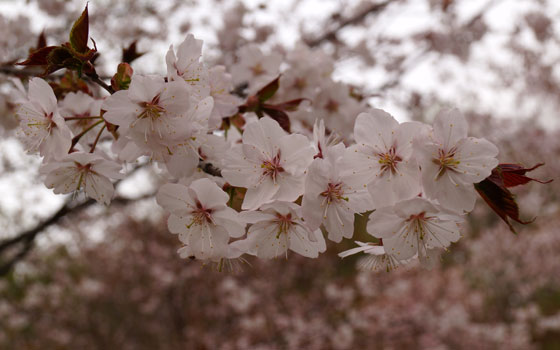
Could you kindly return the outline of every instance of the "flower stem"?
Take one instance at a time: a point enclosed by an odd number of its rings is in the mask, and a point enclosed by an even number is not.
[[[106,123],[100,130],[97,135],[94,142],[91,147],[90,152],[91,153],[93,153],[99,140],[102,133],[106,127]]]
[[[79,134],[75,136],[72,140],[70,151],[73,149],[82,136],[83,136],[88,132],[98,125],[104,122],[106,122],[102,119],[97,122],[93,124],[84,130]]]

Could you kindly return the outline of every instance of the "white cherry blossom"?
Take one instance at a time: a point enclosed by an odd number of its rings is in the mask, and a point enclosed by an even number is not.
[[[481,181],[490,175],[492,170],[499,164],[496,158],[498,151],[497,147],[485,139],[467,137],[468,127],[466,120],[458,110],[444,110],[437,115],[433,126],[433,130],[424,141],[419,140],[415,153],[422,170],[422,183],[425,195],[430,198],[438,200],[440,204],[447,208],[461,213],[472,211],[476,200],[476,196],[473,184]]]
[[[72,133],[60,115],[57,104],[57,100],[52,89],[47,82],[39,78],[34,78],[29,81],[28,100],[22,103],[17,113],[20,120],[20,127],[19,134],[20,138],[26,146],[27,150],[33,152],[39,151],[41,156],[43,156],[47,159],[54,159],[62,157],[68,153],[70,149],[72,140]]]
[[[358,261],[358,269],[365,271],[379,271],[384,270],[389,272],[397,268],[397,267],[403,263],[394,256],[394,255],[386,253],[384,247],[373,243],[366,243],[358,241],[354,241],[359,246],[342,252],[337,254],[342,258],[362,252],[367,254]]]
[[[293,201],[303,194],[306,169],[313,159],[314,151],[306,136],[294,134],[288,135],[277,122],[267,117],[265,117],[248,125],[243,134],[243,144],[234,146],[226,158],[222,175],[233,186],[248,188],[241,208],[251,210],[259,208],[263,204],[276,200],[285,201]]]
[[[386,252],[393,255],[401,261],[417,255],[421,257],[425,256],[429,249],[438,247],[445,248],[449,246],[451,242],[455,242],[461,237],[458,224],[464,220],[456,214],[447,213],[427,199],[418,197],[400,202],[391,207],[385,207],[378,209],[371,214],[367,226],[368,233],[377,238],[381,238]]]
[[[362,178],[353,176],[344,163],[343,159],[347,151],[342,143],[330,148],[325,158],[316,158],[309,167],[305,185],[305,192],[302,205],[304,218],[311,228],[316,229],[323,224],[328,233],[328,239],[339,243],[343,238],[351,238],[354,231],[354,214],[364,212],[373,208],[372,199]]]
[[[298,205],[288,202],[274,202],[274,203],[263,205],[260,211],[253,211],[243,212],[239,215],[248,222],[252,224],[249,229],[245,242],[249,248],[249,253],[255,255],[260,258],[272,258],[280,256],[287,256],[287,251],[291,250],[299,254],[307,257],[316,258],[320,252],[326,251],[326,244],[324,239],[320,230],[311,230],[303,221],[301,217],[301,209]]]
[[[279,69],[282,59],[278,54],[274,53],[265,56],[256,44],[249,44],[240,48],[237,53],[238,61],[236,64],[232,66],[231,71],[235,84],[249,83],[249,93],[253,94],[261,88],[276,78],[279,73]]]
[[[233,95],[229,92],[233,89],[232,79],[231,75],[227,73],[224,66],[215,66],[210,69],[209,72],[210,96],[212,96],[214,100],[214,107],[210,118],[209,125],[210,129],[215,129],[219,127],[223,118],[234,115],[237,111],[237,108],[242,102],[239,97]]]
[[[400,124],[390,115],[381,109],[375,109],[369,113],[363,113],[358,116],[355,123],[354,134],[356,144],[352,146],[348,158],[353,162],[353,166],[356,176],[367,179],[369,189],[376,208],[394,205],[397,201],[411,198],[421,193],[420,180],[420,170],[416,161],[413,157],[413,144],[414,136],[422,132],[423,125],[416,122],[408,122]]]
[[[179,238],[186,248],[180,254],[184,256],[193,256],[198,259],[203,259],[227,257],[228,253],[228,242],[230,237],[241,237],[245,232],[245,223],[235,210],[227,206],[229,196],[211,180],[204,178],[193,181],[188,187],[180,184],[166,184],[161,187],[156,197],[158,204],[171,214],[168,220],[168,227],[170,232],[179,234]]]
[[[203,42],[194,38],[193,34],[188,34],[185,40],[179,46],[176,55],[172,44],[166,54],[167,72],[168,80],[183,80],[191,86],[191,92],[195,95],[201,98],[207,97],[210,92],[209,75],[208,70],[200,60],[202,53],[202,48]]]
[[[133,75],[129,90],[120,90],[105,100],[103,107],[106,112],[103,118],[113,124],[120,126],[120,132],[137,144],[140,148],[144,147],[149,150],[153,144],[165,144],[182,136],[182,130],[189,127],[188,122],[184,116],[191,106],[190,95],[188,85],[182,81],[177,81],[166,83],[162,77],[156,76]]]
[[[89,95],[82,92],[71,92],[66,95],[60,103],[60,115],[65,118],[71,118],[71,120],[66,120],[66,123],[74,134],[75,135],[79,134],[86,129],[93,126],[97,122],[101,120],[100,113],[103,100],[97,100]],[[94,141],[103,124],[100,123],[80,138],[79,143],[86,147]]]
[[[55,194],[60,194],[76,192],[83,189],[87,195],[100,203],[109,204],[114,194],[114,187],[110,179],[120,179],[125,176],[121,172],[122,166],[115,162],[108,160],[97,154],[78,152],[74,152],[62,158],[58,161],[54,161],[44,164],[40,169],[40,173],[46,174],[45,184],[49,188],[53,188]]]

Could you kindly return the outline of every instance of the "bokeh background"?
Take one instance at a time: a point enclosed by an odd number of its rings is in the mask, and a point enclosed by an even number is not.
[[[166,218],[151,195],[163,180],[156,169],[147,165],[119,184],[120,199],[108,207],[94,205],[80,206],[20,244],[0,250],[0,349],[560,349],[560,234],[559,181],[544,185],[535,182],[514,190],[524,219],[536,218],[535,223],[517,227],[517,236],[480,200],[463,228],[464,238],[452,246],[431,271],[412,263],[389,273],[357,270],[358,255],[342,260],[336,254],[355,245],[350,241],[331,245],[318,259],[306,259],[293,254],[287,259],[264,261],[249,259],[219,273],[215,266],[178,259],[179,241],[166,230]],[[530,174],[537,179],[556,179],[560,169],[559,111],[560,107],[560,4],[554,0],[420,0],[366,1],[344,0],[226,1],[118,1],[90,0],[90,34],[102,55],[96,63],[106,77],[113,75],[123,49],[135,41],[142,56],[131,64],[137,73],[165,73],[164,54],[171,43],[178,45],[188,32],[204,40],[204,60],[210,64],[234,65],[238,47],[255,42],[267,53],[286,57],[299,45],[305,45],[333,59],[332,80],[346,84],[360,103],[387,110],[399,120],[431,121],[437,111],[450,105],[460,108],[469,120],[470,135],[487,138],[500,147],[500,163],[547,164]],[[37,171],[41,160],[25,153],[14,132],[16,125],[13,78],[29,78],[12,63],[25,58],[43,30],[49,45],[67,41],[68,30],[86,5],[83,1],[48,0],[0,1],[0,246],[50,218],[69,199],[45,188]],[[368,239],[359,221],[355,239]]]

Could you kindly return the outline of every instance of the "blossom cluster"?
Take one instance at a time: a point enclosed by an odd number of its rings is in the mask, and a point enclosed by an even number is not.
[[[58,193],[70,193],[82,190],[100,203],[109,204],[114,194],[114,181],[124,177],[123,165],[146,155],[163,171],[168,183],[161,186],[156,197],[158,204],[170,213],[168,227],[184,245],[179,250],[180,257],[211,261],[240,258],[244,253],[263,258],[287,256],[289,250],[313,259],[326,250],[325,236],[335,242],[353,238],[355,215],[369,215],[367,230],[374,239],[340,255],[365,251],[370,257],[367,267],[389,269],[415,258],[429,266],[439,253],[461,237],[460,226],[463,215],[473,210],[476,198],[474,185],[487,178],[498,164],[498,149],[489,141],[468,136],[468,125],[458,110],[442,110],[431,125],[415,122],[400,123],[386,111],[368,107],[353,97],[348,86],[331,80],[332,63],[322,55],[300,45],[286,57],[287,68],[280,72],[282,57],[274,54],[265,55],[254,44],[241,48],[230,75],[226,66],[208,67],[202,60],[202,42],[189,35],[176,49],[171,45],[166,56],[167,76],[133,74],[128,84],[109,96],[95,96],[81,92],[69,93],[58,100],[50,84],[39,78],[30,79],[27,97],[21,99],[19,133],[29,152],[38,152],[43,158],[41,173],[45,175],[45,185]],[[240,108],[245,93],[234,93],[234,86],[247,85],[248,101],[291,101],[268,106],[270,113]],[[280,88],[272,91],[269,84],[281,73]],[[234,205],[234,198],[243,198],[240,206]],[[286,127],[286,110],[291,113]],[[203,171],[209,164],[215,171]]]

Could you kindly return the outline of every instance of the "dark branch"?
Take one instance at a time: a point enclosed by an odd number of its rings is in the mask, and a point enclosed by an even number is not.
[[[49,227],[58,224],[62,219],[68,215],[80,212],[96,203],[95,199],[89,199],[83,202],[76,204],[70,198],[60,209],[49,218],[38,224],[33,228],[23,232],[11,238],[0,241],[0,257],[2,257],[13,248],[19,247],[13,255],[5,260],[0,258],[0,276],[7,274],[13,267],[16,263],[25,258],[32,248],[36,237],[43,232]],[[149,194],[136,198],[128,198],[118,197],[113,199],[113,203],[122,204],[127,204],[131,202],[148,198],[155,194]],[[147,164],[143,164],[132,169],[128,174],[129,176]],[[123,180],[119,180],[114,184],[115,188]]]
[[[346,26],[358,24],[361,22],[370,14],[379,12],[385,8],[392,0],[388,0],[383,2],[373,4],[366,8],[360,12],[349,18],[342,20],[335,25],[334,28],[328,31],[319,37],[315,39],[307,41],[307,45],[311,47],[317,46],[326,41],[332,41],[336,39],[336,36],[339,31]]]

